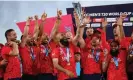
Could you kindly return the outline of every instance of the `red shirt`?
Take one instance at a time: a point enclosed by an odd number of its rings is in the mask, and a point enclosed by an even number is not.
[[[126,61],[127,51],[125,50],[120,50],[120,54],[119,52],[117,59],[118,59],[118,69],[116,69],[116,68],[113,57],[110,55],[109,56],[108,60],[109,58],[109,65],[107,73],[107,76],[108,80],[129,80],[127,79],[126,68]]]
[[[59,46],[58,43],[57,43],[52,40],[49,42],[49,43],[51,50],[52,50],[58,47]]]
[[[69,42],[70,46],[70,47],[73,51],[74,53],[79,52],[80,54],[80,48],[76,46],[71,42]]]
[[[51,40],[49,44],[50,47],[52,51],[52,53],[54,49],[58,47],[59,47],[58,43],[54,42],[54,40]],[[54,74],[55,76],[58,72],[56,68],[54,68],[53,76]],[[51,58],[52,58],[52,57],[51,56]]]
[[[133,72],[133,63],[131,63],[129,64],[128,62],[127,67],[127,72]],[[129,50],[129,46],[132,45],[132,43],[131,45],[132,39],[131,38],[127,38],[128,43],[127,41],[128,48]],[[127,54],[130,55],[130,53]]]
[[[33,65],[33,71],[35,74],[39,74],[40,72],[40,65],[41,67],[40,62],[40,46],[34,46],[34,52],[36,55]]]
[[[53,73],[53,65],[51,55],[50,54],[52,53],[48,53],[47,55],[46,51],[46,47],[48,49],[50,49],[50,47],[41,45],[40,49],[41,48],[40,56],[39,54],[40,58],[40,67],[41,71],[40,69],[41,72],[39,73]]]
[[[120,47],[122,48],[124,48],[128,49],[128,44],[129,42],[126,37],[124,38],[120,41]]]
[[[74,77],[76,77],[76,63],[74,57],[74,51],[71,47],[70,50],[70,62],[66,62],[68,61],[65,59],[66,54],[67,56],[66,48],[65,48],[57,47],[59,48],[55,48],[52,53],[52,58],[58,58],[59,62],[59,65],[68,70],[74,73]],[[58,75],[56,76],[58,76],[58,80],[64,80],[69,78],[69,76],[67,76],[64,72],[58,71]]]
[[[23,69],[23,73],[26,74],[35,75],[35,71],[34,73],[33,68],[34,60],[32,58],[33,56],[36,60],[37,50],[36,52],[36,47],[31,47],[33,49],[33,53],[31,53],[31,51],[30,47],[27,46],[23,47],[19,47],[19,51],[22,59]]]
[[[91,38],[86,38],[85,41],[86,45],[84,49],[81,49],[81,61],[80,65],[81,63],[81,68],[84,68],[85,64],[84,63],[86,59],[85,59],[87,55],[86,51],[87,53],[87,46],[91,46],[90,45]],[[85,50],[85,48],[86,48],[86,49]]]
[[[2,66],[0,69],[0,78],[3,78],[4,74],[4,71]],[[0,62],[3,60],[1,51],[3,46],[4,45],[0,45]],[[0,65],[1,67],[1,63]]]
[[[98,28],[97,30],[101,32],[101,47],[103,50],[106,49],[109,51],[110,51],[110,48],[108,42],[106,40],[106,34],[102,29]]]
[[[88,74],[101,73],[101,65],[104,58],[102,50],[101,52],[100,50],[98,54],[96,51],[95,49],[94,51],[94,55],[97,55],[95,54],[99,55],[99,60],[100,61],[96,62],[93,55],[92,54],[91,49],[87,49],[86,52],[87,53],[83,53],[86,54],[85,57],[86,55],[84,65],[85,65],[83,71],[84,74]],[[88,50],[89,51],[87,51],[87,50]]]
[[[10,56],[9,54],[12,49],[11,47],[5,46],[4,46],[2,50],[2,55],[3,59],[9,60],[8,61],[8,62],[4,76],[4,80],[6,80],[10,78],[20,78],[21,76],[21,71],[20,64],[21,64],[19,59],[18,56]]]

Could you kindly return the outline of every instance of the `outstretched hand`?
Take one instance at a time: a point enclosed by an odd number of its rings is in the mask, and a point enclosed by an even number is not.
[[[35,20],[38,20],[38,15],[36,15],[34,16]]]
[[[122,21],[123,23],[123,21],[127,16],[127,15],[123,13],[124,14],[121,14],[117,21],[118,26],[119,25],[123,25]]]
[[[33,20],[33,17],[28,17],[27,22],[26,20],[26,25],[29,26],[31,21]]]
[[[108,24],[108,23],[106,19],[105,18],[103,22],[102,20],[102,27],[106,27]]]
[[[41,17],[41,20],[44,21],[46,20],[47,16],[48,15],[44,12]]]
[[[62,11],[57,9],[57,18],[60,19],[61,19],[62,13]]]

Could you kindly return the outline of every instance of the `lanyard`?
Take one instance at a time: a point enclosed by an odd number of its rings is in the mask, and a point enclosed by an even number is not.
[[[119,64],[118,63],[118,59],[115,57],[113,57],[115,66],[116,66],[116,69],[118,69]]]
[[[133,48],[132,47],[133,45],[131,43],[129,46],[129,49]],[[130,53],[131,54],[133,54],[133,50],[131,50]]]
[[[47,57],[49,53],[49,48],[47,47],[45,47],[44,52],[46,53],[44,53]],[[48,46],[51,41],[51,39],[48,40]]]
[[[30,55],[33,61],[35,60],[34,51],[32,47],[30,47]]]
[[[94,59],[97,63],[99,61],[99,57],[100,51],[98,50],[96,50],[96,55],[95,54],[94,55],[95,51],[93,48],[92,50],[92,54],[94,58]]]
[[[61,47],[60,48],[61,52],[65,55],[65,58],[69,64],[70,60],[70,49],[68,47],[66,48],[67,54],[67,56]]]
[[[49,50],[46,46],[44,50],[44,55],[48,56],[49,52]]]

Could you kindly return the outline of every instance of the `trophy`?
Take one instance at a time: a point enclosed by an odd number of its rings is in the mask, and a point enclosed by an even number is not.
[[[77,14],[79,18],[80,22],[81,25],[82,23],[83,18],[82,15],[82,8],[80,3],[79,2],[77,3],[72,3],[75,11]]]

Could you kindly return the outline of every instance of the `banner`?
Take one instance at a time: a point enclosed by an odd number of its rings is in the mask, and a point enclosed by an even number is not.
[[[63,15],[61,18],[61,24],[59,30],[59,32],[66,32],[66,29],[69,30],[67,29],[71,30],[71,31],[74,35],[74,32],[72,20],[71,15]],[[52,18],[47,18],[44,25],[44,32],[48,34],[49,36],[51,32],[56,20],[56,17],[50,17]],[[23,22],[19,22],[15,24],[17,24],[19,28],[22,33],[24,32],[24,28],[26,23],[25,21]],[[34,19],[32,22],[31,20],[30,26],[29,33],[33,34],[35,23]],[[41,21],[42,20],[39,20],[39,24]]]
[[[106,18],[108,23],[107,30],[107,39],[112,39],[114,38],[113,33],[112,26],[117,19],[120,15],[120,14],[124,13],[127,14],[127,18],[124,19],[123,25],[125,33],[125,34],[127,37],[131,36],[131,33],[133,29],[132,25],[133,27],[133,11],[132,6],[133,8],[133,3],[130,4],[125,4],[111,5],[99,6],[89,7],[85,7],[85,12],[88,13],[86,14],[90,16],[92,20],[90,21],[92,21],[89,25],[95,28],[100,27],[101,27],[101,22]],[[72,14],[73,16],[73,13],[74,9],[72,8],[67,8],[67,14]],[[72,18],[72,19],[74,23],[74,18]],[[85,34],[84,35],[85,37]]]

